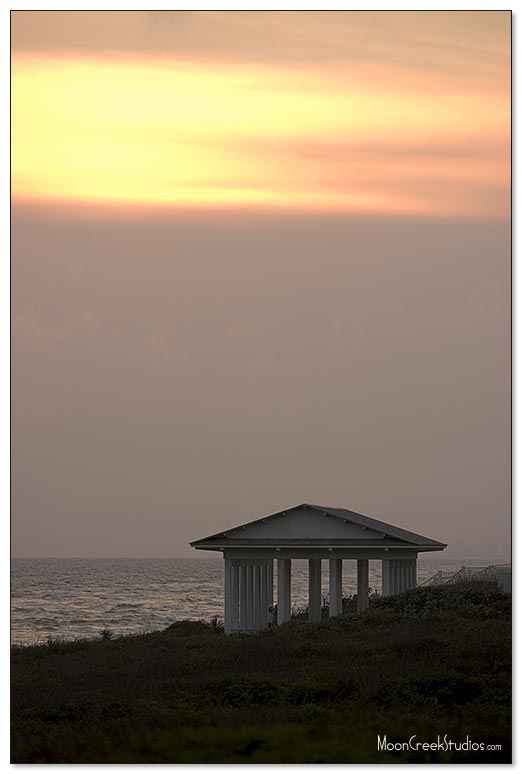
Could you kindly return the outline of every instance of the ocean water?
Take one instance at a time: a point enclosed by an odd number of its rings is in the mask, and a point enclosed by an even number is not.
[[[13,559],[11,566],[11,615],[13,644],[35,644],[51,638],[73,639],[98,637],[102,629],[110,629],[117,635],[159,630],[178,620],[190,618],[208,620],[215,616],[223,617],[223,561],[220,556],[183,559],[64,559]],[[462,566],[485,566],[499,561],[485,559],[467,560],[421,557],[418,562],[418,584],[440,570],[458,569]],[[307,606],[308,582],[307,561],[295,560],[292,564],[292,603],[294,607]],[[344,561],[343,566],[343,594],[354,593],[356,589],[356,561]],[[381,592],[381,562],[370,560],[370,588]],[[328,589],[328,563],[323,561],[322,588],[325,595]]]

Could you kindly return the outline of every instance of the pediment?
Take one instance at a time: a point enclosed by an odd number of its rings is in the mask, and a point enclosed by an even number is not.
[[[347,519],[343,519],[308,507],[298,507],[269,516],[227,531],[225,536],[230,538],[278,540],[293,539],[348,539],[353,540],[384,539],[383,533],[357,524]]]
[[[442,550],[446,545],[432,539],[346,509],[306,504],[301,504],[192,542],[191,546],[198,548],[210,548],[214,550],[221,550],[228,546],[255,547],[261,545],[269,546],[298,545],[318,546],[327,544],[331,540],[331,545],[372,546],[416,548],[422,550]]]

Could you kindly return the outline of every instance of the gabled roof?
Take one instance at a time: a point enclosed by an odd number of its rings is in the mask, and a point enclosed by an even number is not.
[[[418,548],[427,550],[444,549],[446,544],[373,518],[346,509],[303,503],[301,504],[220,532],[190,543],[191,547],[256,547],[276,545],[297,547],[307,545],[365,546]],[[299,511],[314,515],[312,519],[308,518],[304,531],[302,527],[304,520],[297,515]],[[281,529],[281,516],[290,516],[289,522],[294,522],[295,529],[288,523]],[[333,517],[327,526],[319,517]]]

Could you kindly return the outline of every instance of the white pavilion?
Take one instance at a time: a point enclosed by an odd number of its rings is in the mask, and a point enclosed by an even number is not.
[[[382,594],[387,596],[398,594],[416,586],[416,565],[419,552],[444,550],[446,544],[346,509],[302,504],[189,543],[194,548],[200,550],[222,551],[225,565],[224,624],[226,633],[258,631],[268,626],[269,611],[274,601],[274,559],[277,559],[277,624],[283,624],[291,619],[291,575],[292,559],[309,559],[309,621],[313,623],[321,620],[321,563],[324,558],[329,561],[329,616],[336,616],[342,612],[342,560],[357,560],[357,607],[360,612],[368,607],[369,560],[380,560],[382,564]]]

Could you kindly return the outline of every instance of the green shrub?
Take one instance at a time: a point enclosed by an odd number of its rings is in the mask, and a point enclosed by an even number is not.
[[[480,683],[477,679],[454,676],[442,676],[438,677],[427,677],[410,679],[389,687],[388,691],[392,701],[397,701],[410,707],[415,707],[428,705],[448,709],[453,708],[457,705],[465,705],[470,704],[480,697],[482,690]]]
[[[238,678],[209,683],[204,690],[205,697],[215,704],[222,705],[227,705],[237,708],[252,705],[274,705],[280,702],[281,696],[281,687],[273,681],[260,679]]]
[[[306,682],[294,684],[287,686],[287,692],[286,696],[288,704],[324,704],[342,702],[351,697],[357,692],[357,686],[354,680],[344,681],[317,679]]]
[[[200,634],[208,633],[209,629],[209,625],[205,621],[185,620],[181,620],[169,625],[164,631],[164,633],[178,637],[191,637]]]
[[[495,582],[464,582],[458,584],[420,587],[396,596],[376,598],[372,600],[372,609],[393,611],[407,617],[422,617],[437,611],[445,610],[450,612],[469,613],[487,618],[497,616],[509,616],[511,608],[511,595],[505,594]]]

